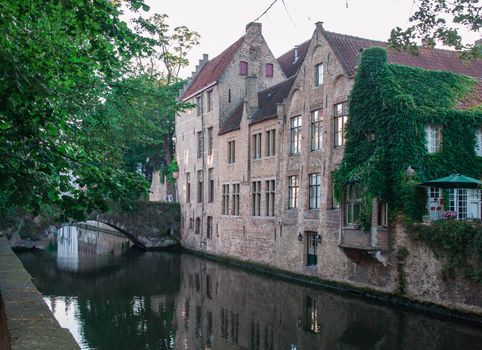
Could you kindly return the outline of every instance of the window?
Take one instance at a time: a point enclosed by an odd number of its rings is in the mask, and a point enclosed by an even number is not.
[[[442,208],[443,204],[442,193],[441,189],[437,187],[430,187],[427,189],[428,195],[427,208],[431,219],[434,220],[438,220],[442,218]]]
[[[354,227],[360,225],[361,209],[361,189],[359,185],[350,185],[347,189],[346,195],[345,206],[345,218],[344,222],[345,226],[350,226]]]
[[[194,220],[195,219],[191,218],[189,220],[189,229],[192,229],[194,225]]]
[[[478,129],[476,133],[476,137],[475,152],[477,156],[482,156],[482,130],[480,129]]]
[[[261,214],[261,181],[253,181],[252,184],[252,215],[255,216],[260,216]]]
[[[468,206],[468,198],[469,198],[467,189],[462,189],[449,189],[449,210],[454,211],[456,215],[457,220],[463,220],[468,218],[467,212]],[[479,196],[478,191],[480,190],[469,190],[472,191],[477,191],[477,196]],[[480,204],[477,200],[477,208]],[[475,196],[471,195],[471,200]]]
[[[201,224],[200,218],[198,216],[195,221],[195,234],[200,234]]]
[[[207,238],[211,238],[212,237],[213,225],[213,220],[212,216],[207,216]]]
[[[308,232],[306,233],[307,249],[307,265],[310,266],[317,265],[317,257],[316,253],[317,243],[317,233],[315,232]]]
[[[379,200],[378,204],[377,213],[378,218],[377,219],[377,223],[379,227],[387,227],[388,225],[388,204],[385,202],[380,202]]]
[[[197,116],[201,116],[202,114],[202,100],[201,95],[196,97],[196,104]]]
[[[290,155],[294,155],[299,154],[300,150],[301,136],[301,116],[297,116],[290,119]]]
[[[298,206],[298,202],[299,182],[299,177],[297,176],[289,176],[288,179],[288,209],[295,208],[299,207]]]
[[[262,134],[261,133],[257,133],[252,136],[252,158],[255,159],[260,159],[261,157],[261,142],[262,142],[261,138]]]
[[[207,110],[208,112],[212,111],[213,107],[213,92],[212,90],[207,92]]]
[[[210,169],[208,169],[208,202],[213,202],[214,196],[214,174],[213,176],[214,169],[212,168]]]
[[[323,63],[321,63],[315,66],[315,86],[319,86],[323,84]]]
[[[209,127],[208,130],[208,156],[212,156],[213,152],[213,127]]]
[[[231,103],[231,89],[228,89],[228,102]]]
[[[266,183],[266,193],[265,191],[266,197],[266,216],[274,216],[275,214],[275,180],[267,180]]]
[[[266,156],[273,156],[275,155],[276,139],[276,131],[277,130],[274,129],[266,131]]]
[[[266,77],[273,77],[273,64],[269,63],[268,62],[265,66],[265,73]]]
[[[229,184],[224,184],[223,187],[222,207],[222,215],[229,215]]]
[[[248,63],[244,61],[241,61],[239,67],[239,74],[243,76],[247,76],[248,74]]]
[[[322,123],[323,119],[321,110],[316,110],[311,112],[311,150],[313,151],[320,150],[322,147]]]
[[[228,141],[228,164],[232,164],[235,163],[235,142],[234,140],[232,141]]]
[[[197,196],[197,202],[200,203],[203,201],[203,174],[202,170],[201,170],[197,172],[198,177]]]
[[[336,104],[334,106],[334,147],[345,145],[345,129],[346,123],[348,119],[348,110],[347,101],[342,103]]]
[[[201,158],[202,157],[203,149],[203,139],[202,132],[200,131],[198,132],[197,133],[197,158]]]
[[[317,173],[315,174],[310,174],[309,177],[309,209],[319,209],[320,207],[320,192],[321,174]]]
[[[427,125],[426,127],[427,149],[428,153],[435,153],[441,150],[442,131],[442,127],[439,125]]]
[[[240,184],[233,184],[232,187],[232,215],[234,215],[238,216],[240,211]]]
[[[191,197],[191,178],[190,173],[186,173],[186,203],[190,203]]]

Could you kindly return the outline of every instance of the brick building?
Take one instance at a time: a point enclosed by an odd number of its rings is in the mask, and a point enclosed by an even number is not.
[[[380,207],[373,215],[375,224],[370,234],[364,234],[355,226],[348,228],[343,226],[344,208],[334,199],[331,174],[342,159],[344,146],[344,129],[348,116],[347,100],[354,82],[358,55],[363,49],[374,46],[386,46],[386,43],[329,32],[318,22],[311,38],[278,58],[274,58],[262,35],[260,24],[252,23],[247,26],[245,35],[212,60],[202,60],[182,96],[183,100],[196,103],[198,108],[177,116],[176,121],[177,157],[180,169],[178,184],[182,211],[181,238],[184,247],[207,253],[251,262],[299,274],[390,292],[396,289],[399,278],[394,257],[390,253],[388,222],[382,219],[387,208]],[[481,78],[482,62],[460,63],[456,52],[421,48],[419,56],[388,50],[388,62],[430,69],[446,70]],[[441,287],[433,294],[427,293],[422,299],[443,303]],[[391,240],[395,245],[406,240],[405,234],[393,229]],[[437,269],[435,262],[430,268]]]

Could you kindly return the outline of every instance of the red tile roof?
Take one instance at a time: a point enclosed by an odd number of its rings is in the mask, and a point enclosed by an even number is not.
[[[464,110],[469,109],[476,106],[482,106],[482,81],[479,80],[478,84],[476,86],[473,91],[468,94],[461,99],[458,104],[458,109]]]
[[[285,53],[279,57],[277,59],[287,78],[294,76],[298,71],[305,57],[309,47],[311,40],[308,40],[297,46],[298,52],[298,60],[295,61],[295,48]]]
[[[229,64],[241,45],[244,39],[244,35],[220,54],[206,63],[201,69],[201,71],[196,75],[194,79],[186,90],[182,95],[181,99],[185,99],[196,93],[212,83],[218,82],[217,81],[225,71]]]
[[[292,77],[280,83],[258,92],[258,110],[251,116],[250,124],[254,124],[271,119],[276,118],[277,114],[277,104],[283,102],[290,92],[296,76],[292,76]],[[220,127],[219,136],[232,131],[239,129],[243,112],[243,103],[240,103],[237,107]]]
[[[398,51],[389,48],[387,52],[387,59],[389,63],[393,63],[410,66],[419,67],[432,70],[436,70],[449,71],[478,78],[482,78],[482,60],[473,60],[469,62],[464,62],[459,59],[459,53],[454,51],[435,49],[419,48],[419,54],[415,55],[405,52]],[[355,69],[358,55],[362,49],[374,46],[388,47],[386,42],[371,40],[342,34],[325,31],[324,33],[327,40],[346,73],[350,77],[355,76]]]

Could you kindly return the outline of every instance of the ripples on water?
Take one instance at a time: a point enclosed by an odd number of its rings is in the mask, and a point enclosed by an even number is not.
[[[113,350],[128,349],[203,349],[295,350],[316,349],[405,349],[409,350],[456,349],[482,349],[482,329],[459,323],[444,321],[422,315],[320,290],[313,289],[240,270],[188,255],[157,252],[143,253],[130,248],[130,243],[122,235],[107,228],[82,225],[63,227],[50,244],[50,251],[19,254],[26,268],[35,279],[35,283],[60,324],[70,330],[83,349]]]

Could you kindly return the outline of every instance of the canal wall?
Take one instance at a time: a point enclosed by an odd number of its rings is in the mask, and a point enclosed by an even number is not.
[[[7,350],[69,350],[80,349],[70,332],[60,326],[32,282],[32,278],[24,268],[21,262],[11,249],[8,240],[4,237],[0,237],[0,296],[3,307],[3,317],[0,317],[0,348]]]

